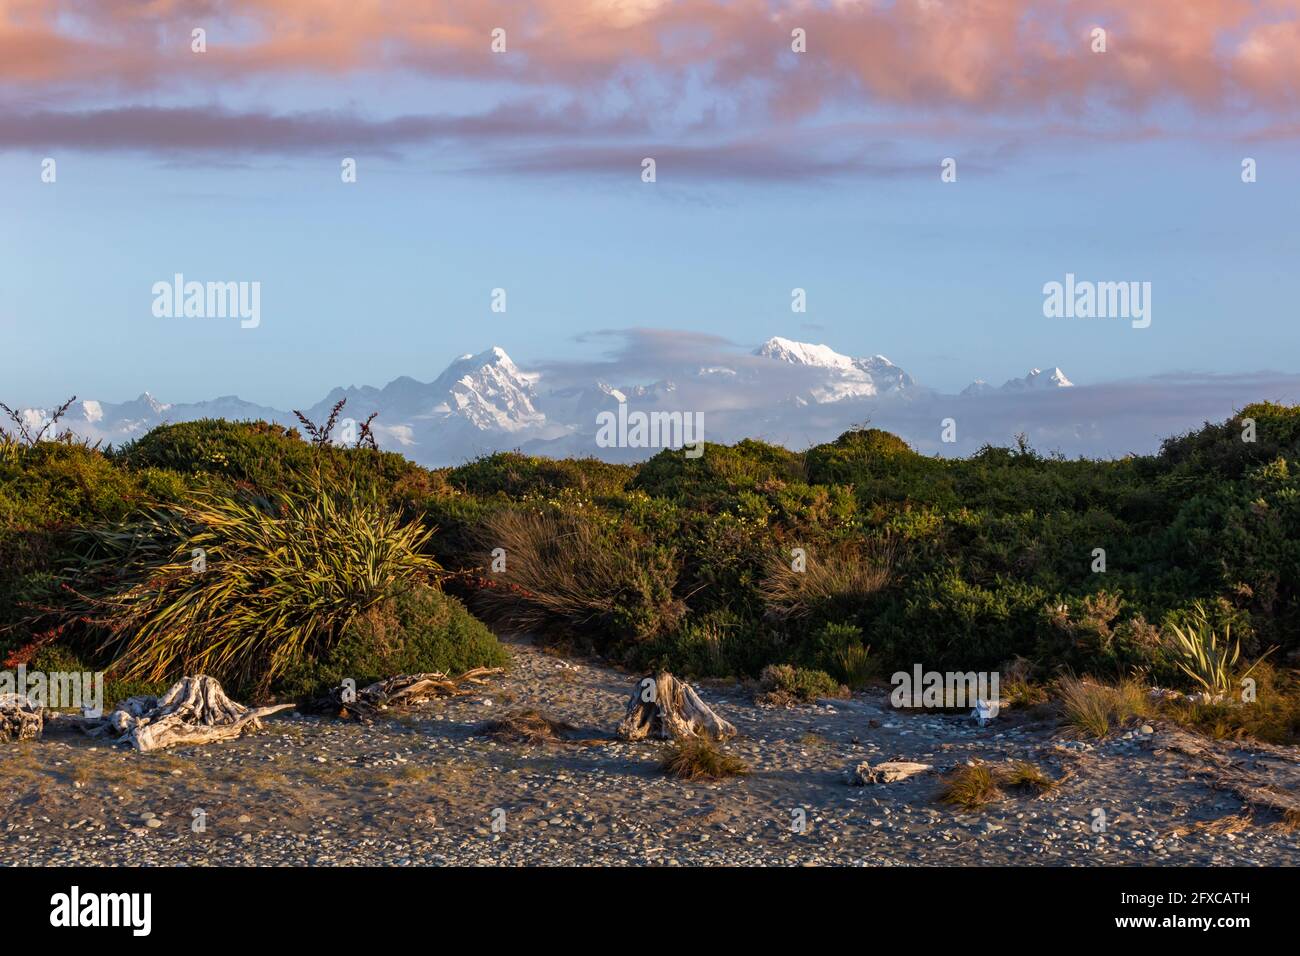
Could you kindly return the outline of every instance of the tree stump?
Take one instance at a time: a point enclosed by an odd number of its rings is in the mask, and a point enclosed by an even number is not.
[[[6,742],[37,739],[42,735],[44,725],[43,710],[23,695],[11,693],[0,695],[0,742]]]
[[[718,715],[702,701],[691,686],[665,671],[639,680],[627,705],[626,715],[618,726],[618,734],[623,740],[634,741],[648,738],[666,740],[704,737],[721,741],[736,735],[736,728]]]
[[[247,731],[261,729],[261,717],[296,706],[290,703],[251,709],[229,699],[216,679],[202,676],[184,678],[175,684],[161,697],[146,695],[128,698],[103,718],[83,720],[80,727],[92,736],[108,735],[120,742],[129,743],[142,753],[178,745],[197,744],[237,738]]]

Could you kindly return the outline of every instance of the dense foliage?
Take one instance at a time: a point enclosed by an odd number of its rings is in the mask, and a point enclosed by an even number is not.
[[[527,628],[637,666],[663,664],[695,676],[758,675],[771,663],[825,671],[841,683],[861,683],[864,668],[987,669],[1016,661],[1041,676],[1067,669],[1114,677],[1142,668],[1155,679],[1187,687],[1170,638],[1176,625],[1229,630],[1247,662],[1275,644],[1274,664],[1291,665],[1300,649],[1300,408],[1259,403],[1230,420],[1166,440],[1158,454],[1103,462],[1043,456],[1028,448],[985,448],[967,460],[922,457],[889,433],[864,428],[800,453],[754,441],[708,446],[698,459],[667,451],[636,467],[498,453],[451,469],[425,470],[396,455],[361,449],[315,448],[277,426],[208,421],[161,427],[121,450],[98,451],[59,441],[0,450],[0,649],[12,655],[47,639],[51,615],[72,600],[58,584],[91,560],[82,530],[129,528],[152,508],[191,500],[193,495],[303,495],[313,474],[356,488],[406,521],[438,530],[420,547],[453,575],[445,584],[490,624]],[[60,645],[76,642],[75,628],[57,636]]]

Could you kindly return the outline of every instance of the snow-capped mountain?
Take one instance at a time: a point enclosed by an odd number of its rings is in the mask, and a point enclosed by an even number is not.
[[[1010,379],[997,389],[982,379],[977,379],[959,393],[966,398],[1003,392],[1045,391],[1062,388],[1070,388],[1075,386],[1065,375],[1059,367],[1054,367],[1049,370],[1034,368],[1024,377]]]
[[[753,355],[811,369],[823,370],[823,378],[809,388],[806,397],[818,404],[856,398],[876,397],[901,394],[916,385],[913,378],[882,355],[860,358],[854,358],[837,352],[823,344],[802,343],[777,336],[769,339],[754,351]]]
[[[479,454],[517,447],[545,455],[597,455],[619,459],[645,457],[640,451],[597,449],[595,442],[597,416],[625,404],[630,410],[706,412],[712,429],[709,440],[732,441],[755,435],[804,443],[814,433],[830,438],[849,426],[875,416],[919,416],[927,402],[965,399],[991,393],[1007,395],[1071,387],[1061,369],[1037,370],[996,389],[978,380],[958,397],[944,397],[917,384],[912,376],[883,356],[851,357],[827,347],[774,336],[749,354],[723,353],[699,365],[670,368],[659,381],[627,383],[593,379],[583,383],[581,373],[569,371],[567,380],[547,381],[540,373],[522,370],[500,346],[458,357],[430,382],[402,375],[381,388],[367,385],[338,387],[302,411],[314,422],[324,422],[334,405],[346,398],[343,419],[363,420],[376,412],[373,428],[380,447],[401,452],[425,465],[451,464]],[[73,403],[59,427],[95,441],[117,444],[133,440],[158,425],[209,418],[267,421],[298,428],[294,413],[251,403],[232,395],[202,402],[167,404],[146,393],[120,404],[91,399]],[[50,418],[50,409],[28,408],[20,413],[32,433]]]
[[[1073,383],[1066,377],[1058,366],[1046,371],[1036,368],[1032,369],[1027,375],[1019,379],[1011,379],[1001,387],[1005,390],[1037,390],[1073,387]]]
[[[992,393],[996,391],[995,387],[982,379],[975,379],[972,383],[962,390],[960,394],[963,397],[975,397]]]

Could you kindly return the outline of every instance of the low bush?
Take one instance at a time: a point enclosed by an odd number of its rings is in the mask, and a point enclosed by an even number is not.
[[[350,677],[358,687],[398,674],[440,672],[453,677],[476,667],[497,667],[509,664],[509,653],[483,624],[473,617],[457,599],[422,583],[412,582],[381,602],[354,616],[343,628],[338,641],[316,646],[288,667],[273,688],[279,696],[303,699],[317,696]]]
[[[767,705],[786,706],[796,703],[812,703],[823,698],[845,698],[849,696],[849,690],[823,671],[784,665],[771,665],[764,669],[760,678],[760,703]]]

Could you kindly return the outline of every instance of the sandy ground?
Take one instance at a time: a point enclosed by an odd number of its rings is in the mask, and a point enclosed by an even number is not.
[[[705,784],[668,780],[658,768],[664,744],[600,741],[539,746],[499,743],[478,734],[484,721],[526,706],[587,729],[591,738],[610,738],[637,678],[594,663],[559,659],[525,642],[514,642],[515,667],[480,692],[367,725],[289,713],[270,717],[261,733],[230,742],[144,755],[53,726],[42,740],[0,746],[0,864],[373,865],[752,865],[1033,865],[1292,865],[1300,863],[1300,837],[1262,819],[1239,832],[1216,832],[1203,824],[1241,814],[1240,799],[1211,787],[1205,761],[1162,747],[1163,729],[1118,734],[1097,744],[1067,740],[1053,724],[1008,711],[983,729],[955,715],[894,712],[882,693],[860,693],[851,701],[792,709],[760,708],[749,689],[735,684],[705,684],[700,694],[741,731],[729,749],[751,765],[750,776]],[[936,801],[941,774],[969,760],[1003,761],[1034,760],[1062,785],[1040,797],[1010,795],[979,812],[956,811]],[[1231,748],[1232,760],[1278,787],[1300,791],[1300,748]],[[844,773],[858,764],[897,758],[933,764],[936,770],[893,785],[849,786]]]

